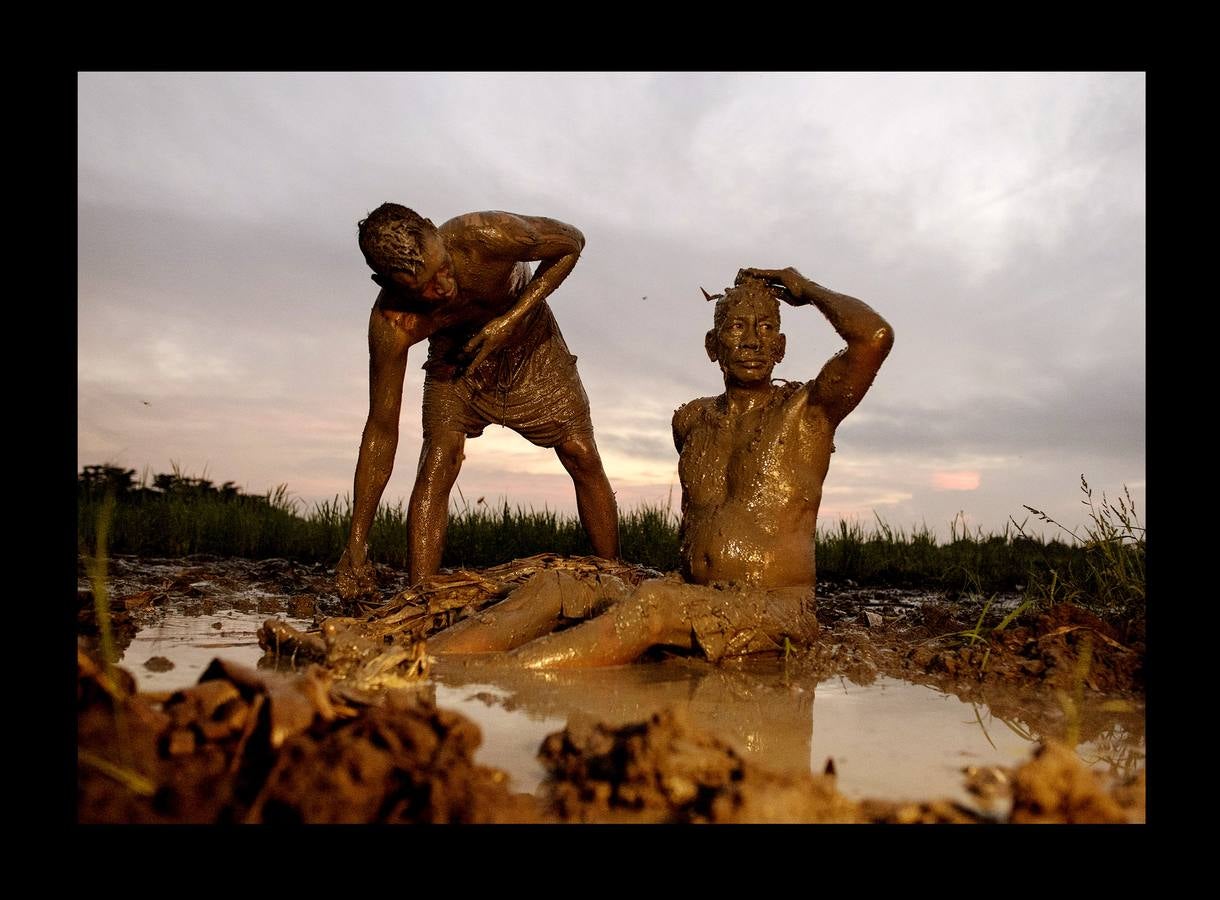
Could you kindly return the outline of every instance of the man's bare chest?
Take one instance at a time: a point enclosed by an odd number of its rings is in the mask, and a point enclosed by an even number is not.
[[[733,421],[710,421],[701,423],[691,430],[683,447],[679,463],[680,480],[690,499],[702,503],[715,503],[733,499],[746,502],[755,497],[793,492],[804,494],[824,476],[825,465],[818,465],[818,458],[829,456],[829,436],[820,435],[816,424],[799,415],[785,415],[779,411],[768,416],[745,416]]]
[[[497,315],[507,310],[516,302],[531,276],[529,263],[489,259],[478,254],[466,254],[455,250],[452,257],[459,289],[458,306],[471,312],[484,311]]]

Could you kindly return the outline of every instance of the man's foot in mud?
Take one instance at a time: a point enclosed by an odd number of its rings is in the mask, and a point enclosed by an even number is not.
[[[342,599],[349,601],[361,597],[377,593],[378,587],[373,565],[367,560],[357,566],[351,563],[349,555],[345,552],[336,566],[335,579],[335,588]]]

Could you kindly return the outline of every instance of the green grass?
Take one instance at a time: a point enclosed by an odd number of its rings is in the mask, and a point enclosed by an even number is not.
[[[305,507],[282,486],[264,496],[222,496],[212,493],[134,491],[119,495],[111,516],[109,541],[112,552],[148,556],[182,556],[201,554],[255,558],[285,557],[303,561],[335,562],[343,551],[351,524],[352,504],[347,496]],[[451,508],[443,565],[484,567],[546,551],[567,555],[588,555],[593,553],[577,517],[546,510],[480,504]],[[677,519],[666,507],[645,505],[623,512],[620,518],[621,545],[626,559],[663,570],[676,569],[678,556]],[[381,505],[370,533],[371,559],[398,567],[407,568],[406,506],[402,502]],[[78,493],[78,538],[82,548],[95,545],[97,513],[105,494],[82,488]]]
[[[1041,605],[1071,602],[1089,609],[1106,619],[1131,620],[1144,614],[1146,603],[1146,531],[1139,520],[1135,504],[1125,486],[1121,496],[1112,501],[1103,493],[1099,502],[1082,474],[1080,481],[1081,502],[1087,511],[1087,521],[1082,527],[1083,535],[1068,529],[1042,511],[1030,506],[1024,507],[1042,522],[1052,525],[1073,538],[1079,546],[1077,552],[1062,560],[1047,560],[1034,571],[1027,593]],[[1019,533],[1024,534],[1024,526],[1014,523]]]
[[[877,515],[872,529],[866,529],[862,523],[843,520],[818,527],[816,550],[819,580],[851,580],[857,583],[915,587],[933,585],[956,590],[1017,591],[1029,582],[1030,570],[1050,560],[1060,565],[1074,554],[1076,549],[1056,539],[1048,542],[1021,534],[1006,526],[1000,534],[983,533],[980,528],[971,533],[960,516],[949,523],[950,539],[943,544],[926,524],[908,531],[891,526]]]
[[[1034,536],[1014,520],[998,535],[969,530],[961,517],[950,523],[950,540],[942,542],[927,525],[907,531],[876,517],[872,527],[842,520],[820,526],[815,540],[819,580],[975,592],[1022,591],[1039,606],[1069,600],[1094,608],[1110,618],[1143,609],[1144,537],[1129,496],[1097,504],[1082,479],[1092,523],[1082,536],[1063,529],[1074,543]],[[110,552],[149,556],[208,554],[254,558],[281,557],[334,564],[344,549],[352,512],[350,497],[338,498],[307,508],[282,485],[265,495],[244,495],[227,484],[217,489],[204,479],[157,475],[154,488],[135,484],[133,470],[89,466],[79,479],[78,532],[82,548],[96,544],[97,511],[108,491],[117,495],[109,526]],[[588,541],[575,515],[504,505],[470,504],[460,495],[451,513],[443,566],[484,567],[543,552],[576,555],[592,554]],[[663,571],[679,568],[678,515],[669,505],[642,505],[620,513],[622,558]],[[380,506],[370,535],[371,559],[406,569],[406,508],[400,503]],[[1056,521],[1029,506],[1042,521],[1062,529]]]

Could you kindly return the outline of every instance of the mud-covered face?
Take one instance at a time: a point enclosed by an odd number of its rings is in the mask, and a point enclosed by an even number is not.
[[[389,277],[393,283],[405,289],[420,299],[430,302],[435,302],[455,299],[458,293],[458,287],[451,259],[439,235],[430,235],[422,243],[423,262],[414,275],[404,272],[393,272]]]
[[[773,369],[783,358],[787,339],[780,332],[780,323],[775,301],[770,298],[763,299],[748,297],[729,304],[719,325],[707,335],[707,349],[710,359],[719,363],[727,383],[748,385],[770,381]]]

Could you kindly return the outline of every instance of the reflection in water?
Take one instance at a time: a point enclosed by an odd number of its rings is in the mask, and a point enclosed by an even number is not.
[[[1145,766],[1145,756],[1142,726],[1138,730],[1138,734],[1133,732],[1126,723],[1117,722],[1084,747],[1077,748],[1078,755],[1090,766],[1122,779],[1129,778]]]
[[[1050,737],[1076,749],[1077,755],[1089,766],[1116,779],[1125,780],[1136,774],[1145,764],[1144,741],[1144,718],[1142,705],[1127,699],[1087,699],[1082,691],[1075,699],[1061,691],[1055,691],[1050,700],[1030,702],[1029,695],[987,697],[987,704],[974,704],[978,725],[990,743],[988,727],[984,720],[984,711],[988,721],[997,721],[1030,745]]]
[[[756,663],[740,668],[722,668],[687,660],[585,671],[540,672],[465,665],[460,657],[446,657],[434,667],[438,703],[458,709],[481,725],[486,739],[478,761],[509,771],[517,790],[534,791],[546,775],[535,757],[542,738],[563,728],[571,716],[587,716],[615,725],[641,720],[667,706],[685,712],[693,722],[727,741],[750,762],[775,770],[823,772],[829,758],[835,762],[840,790],[852,798],[923,799],[946,797],[975,807],[975,798],[965,791],[962,771],[968,767],[1011,766],[1024,761],[1042,735],[1063,740],[1066,725],[1059,705],[1026,695],[999,695],[995,706],[965,701],[930,688],[882,677],[860,686],[838,677],[820,682],[788,673],[779,662]],[[1143,764],[1142,711],[1108,709],[1099,701],[1088,706],[1087,742],[1078,747],[1078,755],[1104,773],[1131,774],[1133,770],[1110,765],[1121,753]]]
[[[464,667],[461,657],[445,657],[438,660],[432,672],[438,684],[438,703],[454,706],[483,726],[489,745],[494,741],[488,726],[503,727],[504,718],[485,715],[489,707],[512,713],[537,740],[528,746],[531,759],[545,735],[561,729],[572,715],[582,715],[614,725],[640,721],[667,707],[683,711],[697,725],[720,736],[746,758],[774,770],[801,771],[808,770],[812,723],[813,685],[803,686],[787,681],[781,669],[759,672],[720,668],[694,660],[585,670],[546,671],[479,667],[477,674]],[[485,753],[481,761],[500,766]]]

